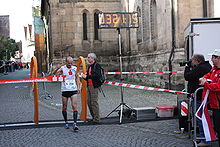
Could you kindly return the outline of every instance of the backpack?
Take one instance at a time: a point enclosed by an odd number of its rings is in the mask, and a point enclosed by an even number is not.
[[[105,82],[106,78],[105,71],[104,70],[100,65],[100,73],[99,80],[101,84],[101,85]],[[94,68],[95,70],[96,65],[95,63]]]
[[[100,81],[102,84],[106,81],[106,77],[104,69],[101,67],[101,72]]]
[[[105,82],[106,78],[105,72],[103,68],[100,66],[100,74],[99,81],[101,84],[101,85]],[[105,97],[104,91],[102,90],[101,86],[98,88],[99,90],[103,95]],[[95,70],[96,65],[95,63],[94,68]]]

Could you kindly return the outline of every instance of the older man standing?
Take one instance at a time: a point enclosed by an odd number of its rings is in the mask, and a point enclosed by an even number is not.
[[[90,64],[87,71],[87,74],[82,74],[82,79],[83,77],[86,81],[87,79],[87,101],[91,116],[92,116],[92,121],[94,124],[98,124],[100,121],[99,106],[98,99],[98,95],[99,89],[98,89],[102,84],[100,81],[101,72],[101,68],[100,63],[99,65],[96,61],[97,56],[93,53],[89,53],[87,59],[89,64]]]

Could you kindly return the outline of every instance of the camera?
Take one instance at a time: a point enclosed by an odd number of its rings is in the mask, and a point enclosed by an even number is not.
[[[190,60],[188,61],[183,61],[179,62],[179,65],[182,66],[188,65],[189,67],[193,66],[191,65],[192,61]]]

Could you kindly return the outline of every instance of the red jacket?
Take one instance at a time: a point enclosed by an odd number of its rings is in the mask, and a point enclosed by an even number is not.
[[[206,88],[210,90],[209,96],[208,98],[210,103],[210,107],[213,109],[220,109],[220,68],[214,67],[213,67],[211,71],[202,77],[204,77],[204,78],[212,80],[209,84],[209,82],[205,82],[204,84],[204,88]]]

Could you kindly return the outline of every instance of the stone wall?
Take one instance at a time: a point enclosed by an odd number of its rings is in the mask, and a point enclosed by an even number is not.
[[[155,30],[157,34],[156,33],[156,38],[151,37],[151,28],[150,4],[151,0],[135,0],[134,4],[129,4],[133,7],[129,10],[132,11],[137,11],[138,6],[141,10],[141,18],[139,26],[141,30],[142,36],[142,41],[137,44],[137,29],[132,29],[131,34],[131,47],[133,51],[134,54],[150,53],[151,51],[151,53],[158,50],[162,50],[166,49],[171,48],[171,7],[170,2],[169,0],[159,1],[161,2],[156,1],[156,11],[157,17],[155,21],[156,23],[154,27]]]
[[[123,67],[123,71],[130,72],[156,72],[167,71],[169,70],[168,61],[171,49],[167,49],[167,51],[160,51],[152,53],[147,53],[139,55],[127,56],[123,56],[122,59]],[[135,82],[140,84],[141,85],[146,85],[156,87],[168,88],[169,78],[169,74],[133,74],[129,75],[123,75],[123,78],[128,82]],[[104,67],[105,71],[113,72],[113,71],[117,72],[120,71],[119,61],[119,57],[117,56],[98,56],[98,60],[101,64]],[[175,53],[172,62],[173,71],[184,71],[184,67],[181,67],[179,64],[180,61],[183,61],[185,55],[184,54],[184,49],[182,48],[178,48],[180,49],[175,49]],[[174,73],[171,77],[171,88],[173,89],[182,90],[184,87],[184,82],[185,82],[184,78],[183,73]],[[113,80],[119,80],[120,76],[118,75],[107,75],[107,79]]]
[[[130,11],[137,11],[138,6],[141,10],[141,22],[140,26],[141,28],[142,38],[141,42],[137,43],[137,29],[131,29],[131,56],[125,58],[124,69],[127,71],[168,71],[169,67],[168,62],[172,47],[172,41],[174,41],[175,52],[173,56],[172,65],[173,71],[182,71],[185,69],[179,66],[179,61],[185,60],[184,49],[184,39],[183,34],[185,28],[189,22],[190,18],[196,18],[203,17],[203,6],[200,0],[174,0],[173,6],[174,16],[173,22],[175,31],[174,32],[174,40],[172,40],[172,4],[170,0],[158,1],[160,0],[155,0],[156,6],[156,26],[155,26],[157,34],[156,38],[152,38],[151,28],[152,21],[151,19],[152,15],[151,6],[150,6],[153,0],[135,0],[130,2]],[[161,87],[167,88],[168,82],[168,75],[134,75],[132,76],[128,76],[128,79]],[[171,77],[172,84],[174,89],[179,89],[183,88],[184,82],[183,75],[179,74],[173,74]]]
[[[98,11],[109,12],[120,11],[121,3],[115,0],[107,1],[101,0],[99,1],[90,1],[80,2],[82,1],[63,3],[52,3],[52,11],[51,15],[52,25],[52,35],[53,33],[52,39],[53,44],[52,46],[54,50],[55,58],[60,58],[61,56],[65,56],[70,55],[75,57],[81,55],[86,56],[88,52],[95,52],[99,55],[117,55],[117,48],[118,44],[117,40],[117,33],[116,29],[99,29],[99,39],[97,40],[94,39],[94,13]],[[85,11],[87,13],[88,23],[88,28],[87,26],[88,32],[88,40],[83,40],[83,16],[82,16]]]
[[[173,71],[182,71],[185,69],[179,66],[179,61],[185,60],[184,51],[184,39],[183,35],[185,27],[191,18],[203,17],[203,5],[201,0],[130,0],[129,1],[125,0],[50,0],[51,5],[52,37],[53,42],[52,47],[54,50],[55,58],[58,59],[64,56],[70,55],[77,58],[79,55],[86,56],[88,52],[94,52],[98,55],[98,60],[107,71],[120,71],[119,67],[118,44],[118,34],[116,29],[99,29],[99,40],[94,40],[94,13],[98,11],[109,12],[120,11],[125,12],[129,11],[130,12],[137,11],[139,7],[141,15],[139,27],[140,31],[136,28],[126,29],[121,29],[122,37],[123,69],[123,71],[168,71],[169,67],[168,62],[172,48],[176,48],[172,60]],[[160,87],[167,88],[168,82],[168,75],[163,74],[159,75],[143,75],[130,75],[124,77],[130,80]],[[183,88],[184,82],[183,74],[172,74],[171,79],[172,89],[179,89]],[[88,40],[83,40],[83,19],[82,15],[85,11],[88,15]],[[172,41],[172,1],[173,1],[174,19],[173,18],[174,28],[174,38]],[[213,16],[213,11],[210,9],[213,8],[213,4],[210,0],[209,3],[208,15]],[[142,36],[140,42],[137,42],[137,37],[138,35]],[[113,76],[117,78],[119,76]]]
[[[128,57],[124,59],[124,65],[128,65],[124,69],[126,70],[124,71],[145,72],[154,72],[169,71],[168,65],[168,61],[170,53],[168,49],[168,51],[160,51],[152,53],[148,53],[140,55],[136,55]],[[136,74],[127,76],[125,77],[131,81],[139,82],[150,86],[168,88],[169,78],[169,74]],[[183,71],[184,67],[179,67],[179,62],[183,60],[184,58],[184,54],[183,49],[175,49],[175,55],[172,62],[173,70],[174,71]],[[184,82],[183,74],[172,74],[171,79],[172,89],[179,89],[179,90],[183,88]]]

